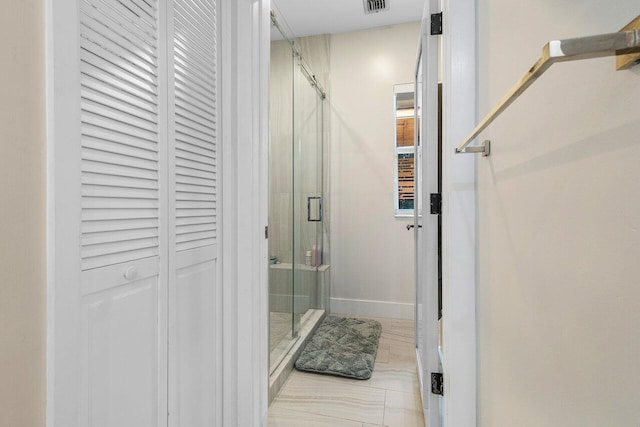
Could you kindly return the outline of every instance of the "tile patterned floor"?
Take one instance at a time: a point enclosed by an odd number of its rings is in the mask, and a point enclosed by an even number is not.
[[[313,374],[294,371],[269,409],[269,427],[425,427],[421,406],[414,345],[414,321],[383,318],[373,318],[381,322],[383,328],[372,378],[365,381]]]

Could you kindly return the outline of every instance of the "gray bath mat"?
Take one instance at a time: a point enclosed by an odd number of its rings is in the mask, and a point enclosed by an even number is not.
[[[298,370],[339,376],[357,379],[369,379],[372,374],[377,351],[378,343],[382,328],[379,322],[370,320],[332,316],[327,316],[323,322],[318,328],[296,362],[295,366]]]

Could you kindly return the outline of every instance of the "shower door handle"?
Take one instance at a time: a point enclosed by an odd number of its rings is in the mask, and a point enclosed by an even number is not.
[[[307,220],[310,222],[321,222],[322,220],[323,214],[322,201],[322,197],[314,196],[316,197],[307,197]],[[312,201],[317,201],[318,204],[317,217],[312,218],[311,209],[311,207]]]

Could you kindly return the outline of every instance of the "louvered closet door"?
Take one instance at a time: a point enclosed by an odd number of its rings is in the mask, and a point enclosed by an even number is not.
[[[215,403],[216,331],[220,324],[215,320],[219,309],[217,246],[218,241],[217,226],[217,116],[216,65],[216,2],[212,0],[174,0],[169,3],[169,30],[173,37],[169,60],[170,66],[169,114],[172,118],[169,130],[170,158],[170,252],[173,256],[170,277],[170,391],[169,398],[171,426],[193,427],[215,425]]]
[[[166,89],[162,89],[162,52],[159,3],[155,0],[80,0],[81,170],[81,290],[81,334],[79,426],[141,427],[166,425],[166,404],[161,396],[166,394],[166,309],[166,274],[159,269],[167,263],[165,240],[162,235],[166,187],[162,179],[166,140],[166,115],[162,107],[167,104]]]

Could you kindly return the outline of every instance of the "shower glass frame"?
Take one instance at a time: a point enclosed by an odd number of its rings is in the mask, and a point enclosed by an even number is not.
[[[303,318],[311,309],[325,309],[325,295],[329,290],[320,291],[319,267],[315,265],[308,265],[307,252],[312,251],[314,264],[320,264],[324,236],[322,210],[324,198],[323,190],[324,146],[324,109],[325,95],[299,52],[295,42],[287,38],[278,25],[274,25],[286,39],[272,42],[272,61],[279,60],[281,65],[272,63],[271,72],[282,74],[272,75],[270,98],[270,171],[269,243],[270,263],[269,267],[270,319],[269,332],[270,372],[274,371],[298,339]],[[290,321],[290,327],[285,336],[283,326],[284,321]],[[289,49],[291,63],[285,62],[285,49]],[[288,184],[284,183],[289,172],[290,180]],[[290,144],[290,152],[286,152],[286,144]],[[272,264],[274,257],[279,264]],[[285,129],[290,124],[292,129]]]

